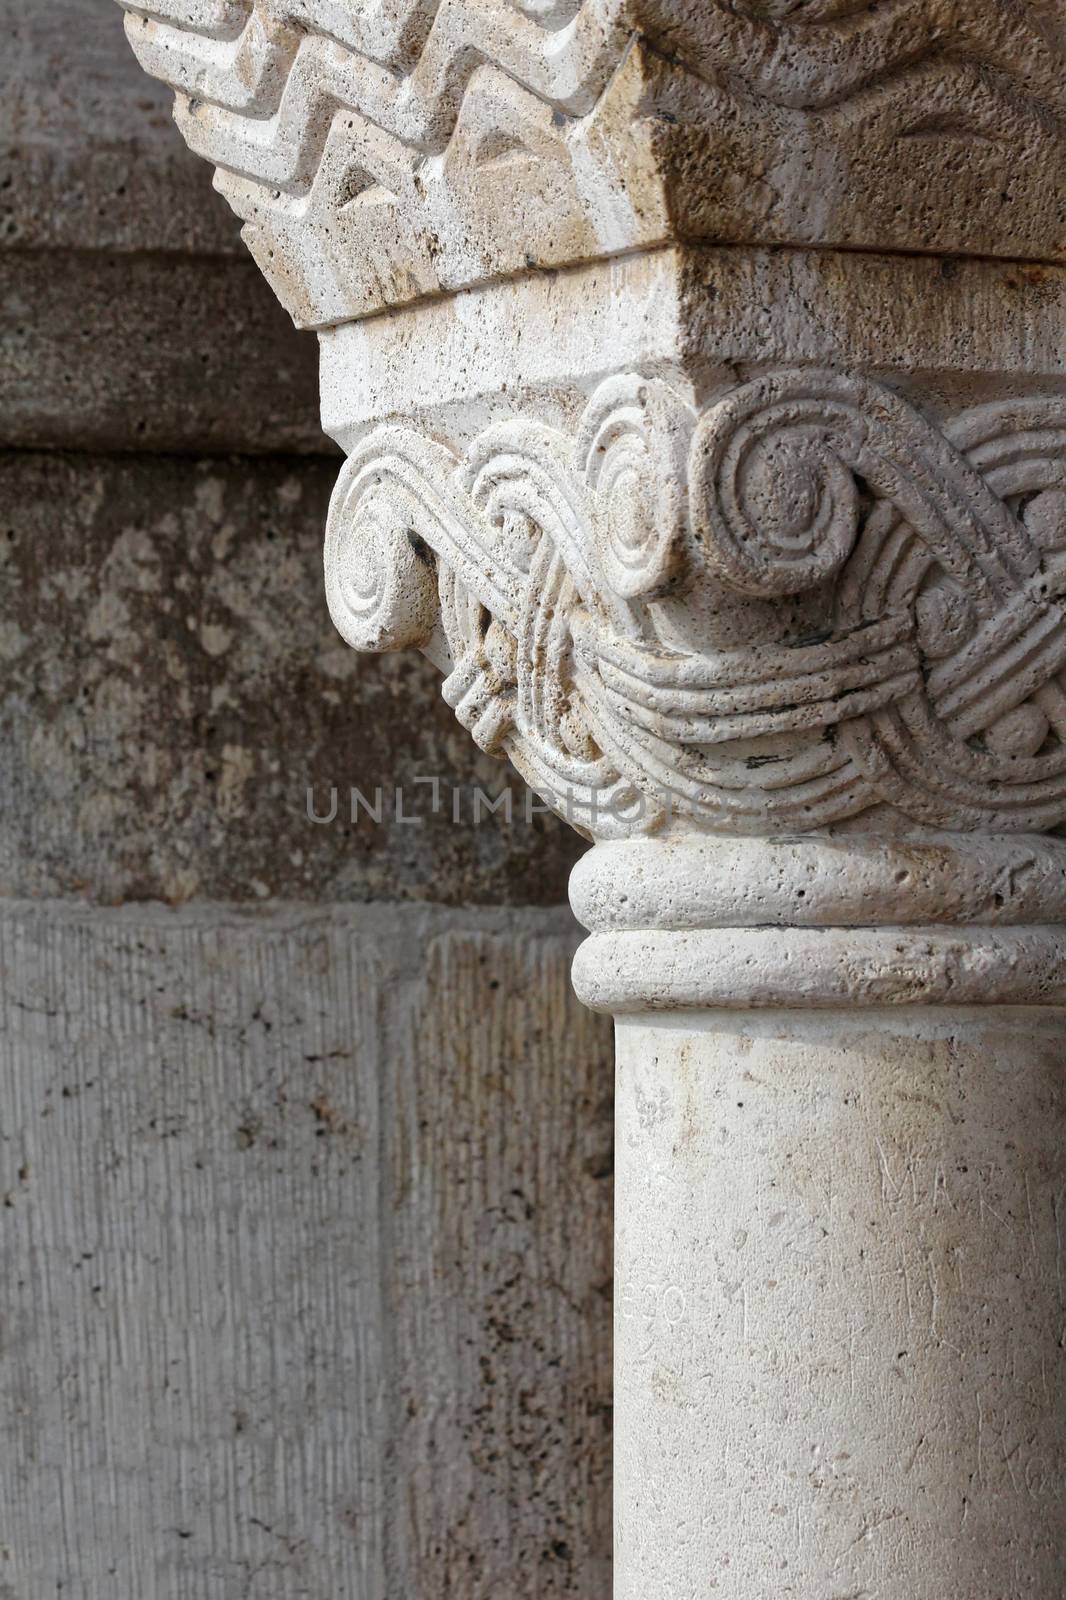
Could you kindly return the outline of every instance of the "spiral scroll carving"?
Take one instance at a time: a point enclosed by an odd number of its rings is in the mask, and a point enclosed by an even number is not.
[[[445,671],[444,696],[483,748],[511,759],[530,784],[574,824],[602,836],[650,828],[679,812],[718,829],[747,832],[821,828],[879,803],[938,826],[1048,829],[1066,820],[1066,404],[1047,401],[983,407],[936,429],[895,393],[855,375],[786,370],[738,387],[697,412],[659,380],[632,373],[606,380],[592,396],[572,437],[521,416],[486,430],[462,458],[401,426],[378,429],[350,457],[334,498],[327,540],[327,584],[332,612],[343,635],[361,649],[421,645]]]
[[[576,446],[577,463],[596,499],[596,532],[605,575],[614,592],[622,598],[651,597],[668,589],[679,570],[684,524],[684,447],[688,433],[686,413],[664,384],[629,375],[603,383],[583,419]]]
[[[858,528],[858,498],[854,476],[848,465],[862,456],[863,422],[846,381],[811,396],[806,390],[806,379],[801,374],[785,382],[779,377],[746,386],[702,417],[695,430],[690,471],[693,521],[708,560],[730,587],[756,595],[774,596],[799,592],[837,574],[850,554]]]

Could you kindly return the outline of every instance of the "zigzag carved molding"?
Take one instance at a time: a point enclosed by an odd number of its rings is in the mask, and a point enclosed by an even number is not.
[[[882,0],[876,5],[752,0],[745,6],[682,7],[676,0],[398,0],[367,7],[331,0],[125,0],[129,35],[142,64],[178,91],[177,120],[191,147],[219,168],[219,186],[248,225],[248,245],[299,323],[318,327],[530,268],[553,267],[680,239],[808,244],[1066,260],[1066,38],[1040,4],[1025,10],[994,0]],[[819,172],[819,207],[809,206],[805,174]],[[496,224],[503,204],[512,222],[504,238]]]
[[[586,0],[573,6],[567,27],[542,25],[535,6],[489,0],[406,0],[358,8],[339,0],[259,0],[253,5],[207,0],[119,0],[133,15],[160,23],[146,32],[131,28],[131,39],[144,68],[189,94],[234,112],[266,119],[279,113],[291,69],[319,38],[360,59],[338,65],[337,79],[351,90],[345,104],[427,153],[440,152],[450,133],[463,88],[477,67],[488,62],[562,109],[590,110],[633,37],[640,35],[690,73],[734,78],[773,103],[810,111],[849,98],[870,84],[931,56],[947,56],[1001,74],[1050,110],[1066,110],[1063,44],[1021,10],[995,0],[890,0],[851,6],[790,7],[791,15],[771,20],[785,6],[751,4],[742,11],[719,0],[702,13],[668,0]],[[390,82],[369,70],[371,64],[388,67],[398,81]]]

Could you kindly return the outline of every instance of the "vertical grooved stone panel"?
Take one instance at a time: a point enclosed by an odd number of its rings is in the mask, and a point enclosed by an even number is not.
[[[393,1441],[402,1483],[392,1505],[398,1594],[520,1600],[549,1595],[609,1595],[611,1371],[604,1359],[611,1313],[611,1180],[613,1169],[610,1040],[572,999],[568,963],[558,943],[507,940],[455,931],[444,932],[429,945],[418,1007],[408,1019],[409,1042],[398,1054],[394,1112],[385,1123],[395,1204],[384,1219],[398,1343]],[[465,1287],[462,1297],[440,1293],[458,1275]]]
[[[566,984],[573,938],[560,913],[447,913],[372,907],[359,912],[93,911],[9,903],[0,918],[0,1263],[1,1595],[93,1600],[112,1594],[186,1600],[488,1599],[573,1594],[607,1600],[609,1505],[610,1064],[607,1028],[578,1007]]]

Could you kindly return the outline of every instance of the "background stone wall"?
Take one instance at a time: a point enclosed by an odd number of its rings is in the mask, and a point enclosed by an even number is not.
[[[321,591],[320,536],[338,459],[318,429],[315,339],[295,333],[240,245],[236,223],[170,125],[168,97],[138,71],[107,0],[0,1],[0,1002],[3,1008],[0,1130],[0,1598],[159,1596],[167,1600],[436,1600],[609,1594],[610,1044],[608,1028],[573,1001],[566,971],[576,932],[562,904],[576,842],[551,818],[525,819],[520,781],[477,752],[441,702],[433,669],[412,657],[357,659],[332,632]],[[516,818],[472,820],[471,794],[513,787]],[[431,813],[427,775],[461,788],[463,823]],[[383,822],[347,816],[348,786],[385,791]],[[309,785],[323,814],[338,787],[338,818],[318,826],[305,813]],[[420,822],[397,824],[388,800],[397,784]]]

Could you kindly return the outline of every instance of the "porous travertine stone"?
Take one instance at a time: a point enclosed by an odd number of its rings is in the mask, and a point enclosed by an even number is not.
[[[912,1007],[904,1016],[851,1008],[814,1013],[723,1010],[700,1018],[627,1019],[618,1029],[616,1337],[616,1599],[787,1600],[988,1600],[1061,1594],[1066,1494],[1066,1389],[1062,1355],[1061,1232],[1066,1180],[1062,1012]]]
[[[620,254],[677,239],[839,245],[1063,260],[1063,126],[1066,38],[1056,0],[1006,8],[997,0],[799,0],[707,0],[402,0],[366,8],[336,0],[123,0],[131,43],[145,69],[176,86],[178,123],[190,146],[219,167],[219,187],[246,224],[245,238],[264,271],[300,324],[321,327],[398,303],[500,276]]]
[[[246,240],[298,323],[320,330],[324,424],[346,453],[326,528],[326,592],[338,631],[359,650],[422,649],[460,723],[596,844],[574,879],[574,908],[592,932],[574,967],[581,997],[621,1019],[618,1573],[619,1600],[703,1600],[791,1593],[805,1600],[1058,1600],[1063,1556],[1060,1423],[1037,1416],[1062,1390],[1058,1073],[1066,989],[1066,781],[1066,281],[1061,154],[1066,33],[1058,4],[960,0],[442,0],[363,9],[334,0],[124,0],[138,58],[178,90],[178,123],[244,221]],[[922,1198],[886,1204],[871,1148]],[[759,1320],[735,1322],[746,1289]],[[984,1213],[1008,1218],[1001,1244]]]
[[[1061,1214],[1066,1195],[1065,981],[1066,843],[1029,833],[997,834],[908,829],[753,838],[690,834],[599,844],[577,867],[570,887],[575,912],[594,934],[578,953],[573,976],[582,999],[617,1016],[618,1088],[616,1230],[616,1596],[878,1595],[885,1600],[965,1600],[1059,1593],[1063,1557],[1066,1379],[1062,1348]]]

